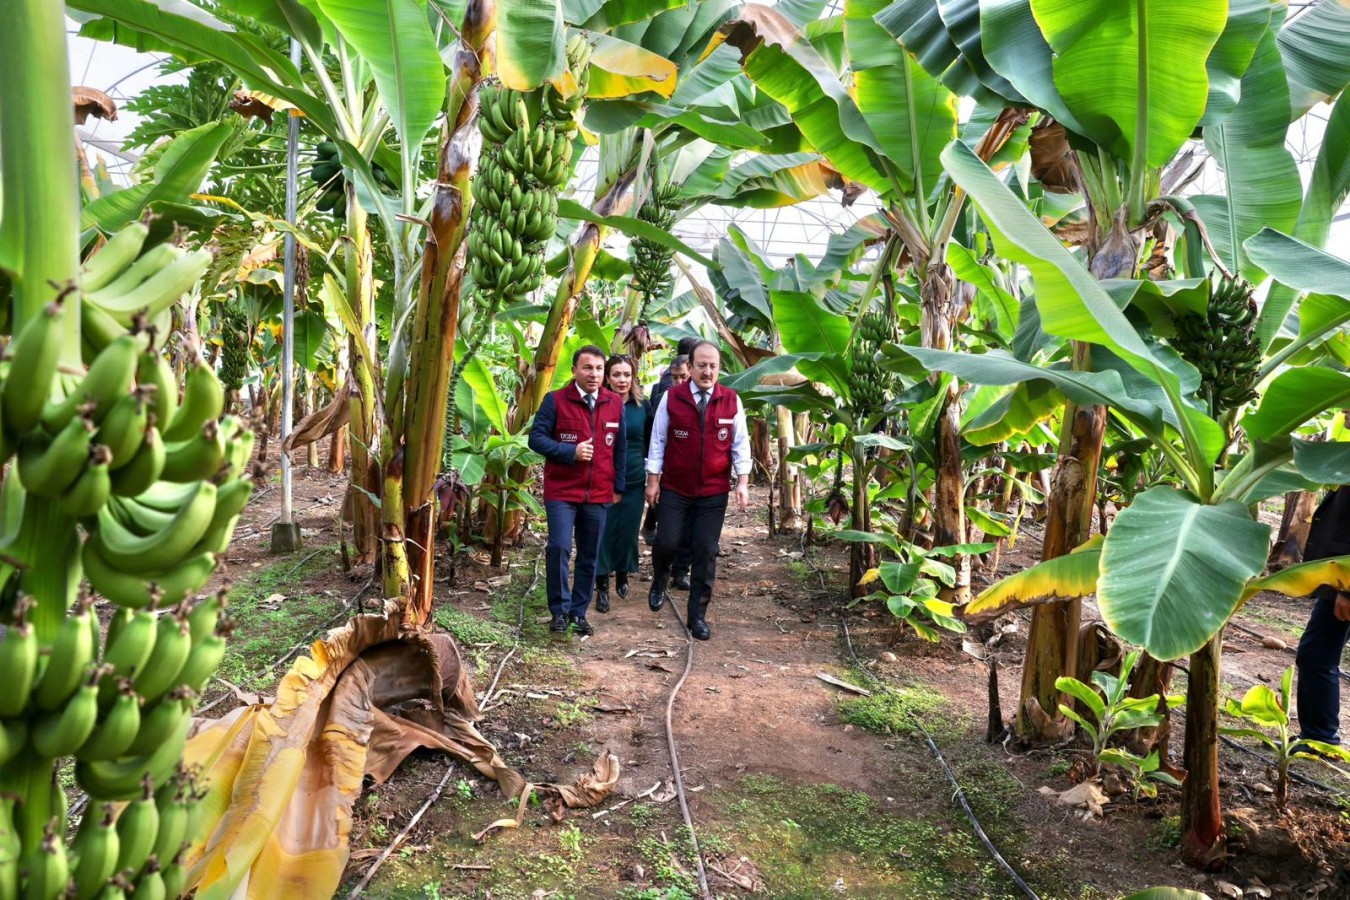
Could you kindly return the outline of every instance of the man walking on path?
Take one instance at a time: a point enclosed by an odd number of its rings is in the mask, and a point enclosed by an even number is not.
[[[529,448],[545,457],[544,492],[548,531],[546,550],[547,596],[552,618],[550,632],[565,633],[570,625],[575,632],[588,637],[595,632],[585,617],[592,597],[599,546],[608,508],[621,497],[625,484],[627,444],[622,398],[602,386],[605,362],[604,351],[588,344],[573,355],[573,382],[546,395],[537,413],[529,436]],[[574,577],[569,584],[569,561],[575,536],[576,550]]]
[[[743,513],[748,505],[748,478],[752,465],[744,408],[737,393],[716,383],[720,372],[720,350],[712,342],[701,341],[692,349],[692,381],[666,393],[655,413],[647,464],[646,500],[653,505],[659,504],[659,521],[653,553],[654,576],[649,598],[650,609],[659,610],[667,598],[667,584],[678,545],[685,539],[691,554],[691,585],[688,604],[688,626],[695,639],[708,640],[712,634],[705,617],[716,576],[716,560],[733,476],[738,506]]]
[[[646,443],[649,447],[651,429],[653,425],[652,415],[669,389],[684,384],[690,380],[691,371],[689,355],[682,353],[673,358],[665,373],[654,389],[649,404],[649,416],[647,422]],[[672,584],[675,589],[685,591],[690,589],[689,575],[690,561],[687,541],[680,539],[674,560]],[[659,514],[656,506],[649,506],[642,528],[643,541],[649,545],[654,545]],[[697,341],[693,339],[683,339],[679,345],[683,348],[688,342],[690,350]]]
[[[1300,639],[1297,652],[1297,704],[1301,738],[1332,744],[1340,744],[1340,664],[1350,631],[1350,597],[1328,585],[1316,588],[1310,619]],[[1331,492],[1318,507],[1313,516],[1304,553],[1305,562],[1350,554],[1350,488],[1340,487]]]

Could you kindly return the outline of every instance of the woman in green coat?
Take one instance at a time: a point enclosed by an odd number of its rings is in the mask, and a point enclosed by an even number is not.
[[[628,355],[615,355],[606,360],[605,379],[607,388],[625,398],[625,428],[628,442],[626,484],[621,500],[609,509],[599,550],[595,591],[596,611],[606,613],[610,610],[609,577],[612,571],[615,576],[615,590],[620,599],[626,599],[628,594],[628,574],[639,571],[639,535],[644,504],[645,471],[650,410],[635,376],[634,363]]]

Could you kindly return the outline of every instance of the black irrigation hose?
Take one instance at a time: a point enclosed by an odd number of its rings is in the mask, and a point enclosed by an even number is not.
[[[691,672],[694,658],[694,640],[685,623],[668,597],[666,604],[681,627],[687,642],[687,656],[684,670],[668,697],[665,715],[665,729],[672,769],[681,810],[688,831],[697,868],[700,898],[708,900],[712,897],[709,888],[702,854],[687,801],[672,725],[672,711],[676,697]]]
[[[995,862],[999,865],[1028,900],[1039,900],[1039,896],[1026,882],[1002,855],[982,827],[971,806],[965,793],[930,734],[916,716],[912,721],[924,738],[930,751],[954,790],[954,795],[963,809],[977,837]],[[839,620],[848,651],[856,669],[875,684],[884,688],[885,684],[862,665],[853,647],[845,616],[841,614]]]
[[[1350,796],[1350,791],[1331,785],[1316,780],[1289,769],[1288,774],[1291,779],[1306,786],[1334,795]],[[1259,759],[1268,766],[1272,768],[1278,768],[1278,763],[1272,758],[1258,751],[1241,744],[1226,735],[1219,734],[1219,740],[1224,744],[1245,754]],[[1173,707],[1168,711],[1185,718],[1185,712],[1183,708]]]

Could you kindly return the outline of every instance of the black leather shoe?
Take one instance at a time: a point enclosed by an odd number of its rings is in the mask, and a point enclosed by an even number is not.
[[[568,626],[568,619],[566,615],[560,614],[555,614],[552,618],[549,628],[550,632],[555,633],[566,633]]]
[[[711,635],[711,630],[705,620],[696,620],[690,624],[690,632],[695,639],[702,641],[706,641],[710,639]]]
[[[598,588],[595,597],[595,607],[597,612],[602,613],[606,613],[610,612],[611,607],[608,588]]]
[[[677,573],[673,576],[672,585],[676,590],[687,591],[691,588],[689,573]]]
[[[592,636],[594,633],[594,629],[584,617],[570,616],[569,621],[574,633],[584,636]]]
[[[660,611],[667,598],[667,593],[663,590],[659,590],[654,585],[649,594],[649,608],[653,611]]]
[[[628,573],[624,572],[615,574],[615,588],[618,598],[626,600],[628,597],[629,588],[628,579]]]

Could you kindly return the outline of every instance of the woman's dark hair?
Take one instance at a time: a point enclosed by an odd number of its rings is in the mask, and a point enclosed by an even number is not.
[[[632,373],[629,392],[625,402],[630,399],[637,404],[642,402],[642,388],[637,375],[637,366],[631,356],[620,354],[610,356],[606,361],[604,373],[605,379],[605,387],[609,389],[609,378],[613,367],[620,364],[625,364],[629,366]]]

